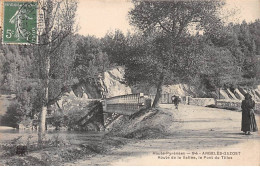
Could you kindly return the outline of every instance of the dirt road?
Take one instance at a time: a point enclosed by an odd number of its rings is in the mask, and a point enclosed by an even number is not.
[[[240,131],[241,123],[241,112],[193,106],[180,105],[179,110],[175,110],[173,105],[159,105],[164,112],[169,113],[171,118],[173,118],[173,122],[168,129],[169,135],[162,139],[141,140],[137,140],[122,147],[121,148],[112,150],[103,155],[99,155],[82,160],[72,164],[64,164],[67,165],[260,165],[260,134],[259,132],[249,136],[245,135]],[[257,115],[258,128],[260,125],[260,119]]]

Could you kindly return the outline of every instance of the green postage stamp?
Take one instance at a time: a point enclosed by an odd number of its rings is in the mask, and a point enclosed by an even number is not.
[[[3,8],[2,17],[2,42],[5,44],[33,44],[37,43],[37,2],[33,1],[10,1],[6,0],[2,2],[2,10]]]

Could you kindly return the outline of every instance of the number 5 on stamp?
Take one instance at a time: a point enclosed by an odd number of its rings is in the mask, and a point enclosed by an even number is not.
[[[5,44],[33,44],[37,43],[37,11],[37,2],[21,1],[10,1],[6,0],[2,3],[3,7],[3,25],[2,42]]]

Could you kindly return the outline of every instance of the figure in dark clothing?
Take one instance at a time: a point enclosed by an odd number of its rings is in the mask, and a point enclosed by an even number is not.
[[[247,93],[246,95],[245,93],[245,100],[242,101],[242,106],[241,104],[242,112],[242,124],[241,131],[245,132],[246,135],[250,135],[251,133],[249,132],[253,132],[258,131],[258,130],[255,118],[254,112],[255,102],[253,100],[251,95]]]
[[[172,96],[171,100],[172,98],[172,103],[174,103],[176,109],[178,109],[178,105],[180,102],[180,98],[177,96],[176,95]]]

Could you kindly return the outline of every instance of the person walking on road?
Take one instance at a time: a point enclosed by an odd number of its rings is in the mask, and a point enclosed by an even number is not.
[[[178,96],[174,95],[173,97],[172,95],[172,103],[174,103],[176,109],[178,109],[178,105],[180,102],[180,98]]]
[[[258,131],[258,130],[255,118],[254,111],[255,104],[254,100],[253,100],[251,95],[247,93],[246,95],[245,93],[245,100],[243,100],[241,105],[242,111],[242,122],[241,131],[243,131],[246,135],[250,135],[251,133],[249,132],[254,132]]]

